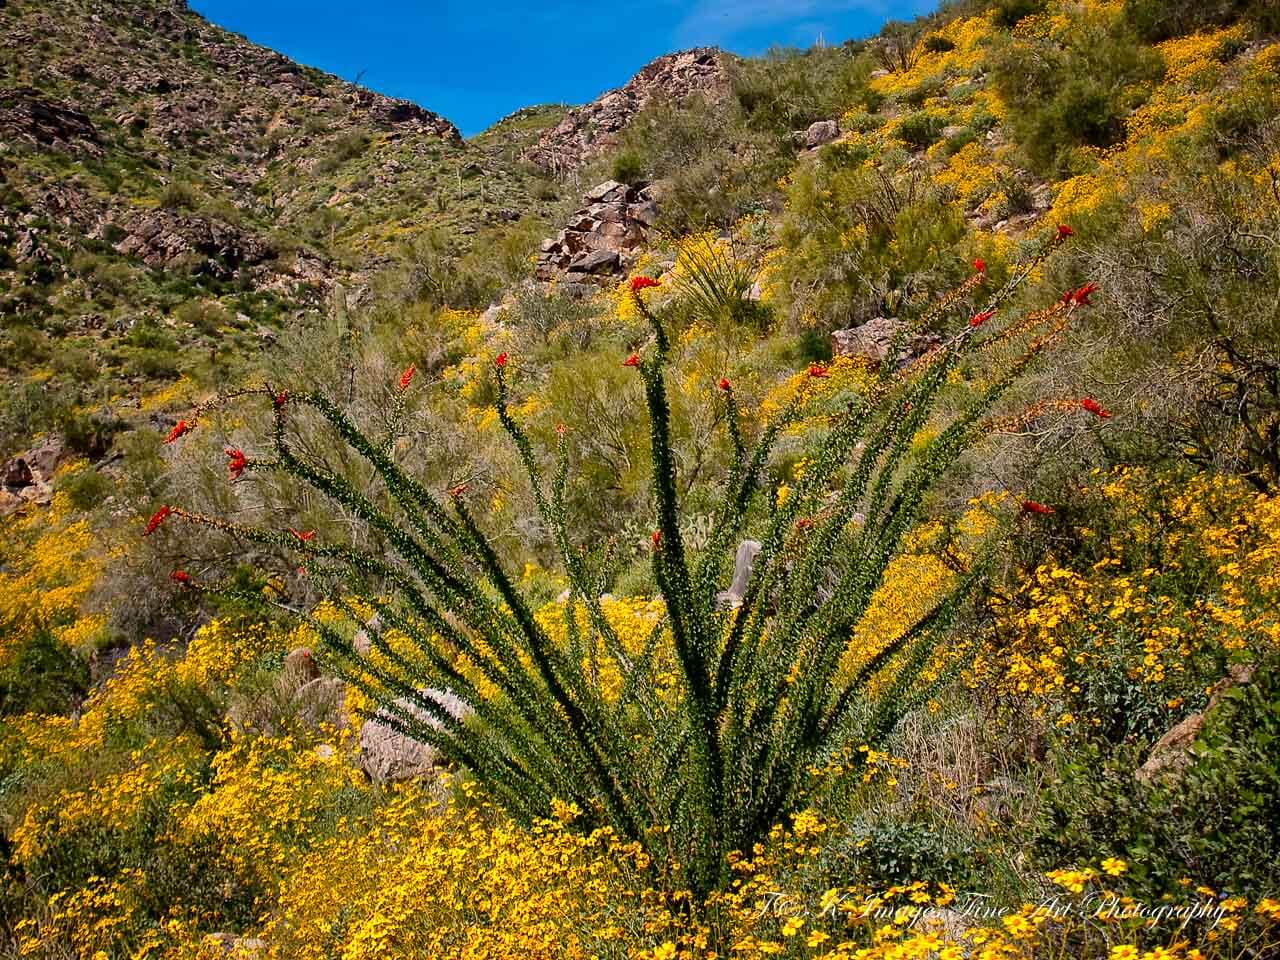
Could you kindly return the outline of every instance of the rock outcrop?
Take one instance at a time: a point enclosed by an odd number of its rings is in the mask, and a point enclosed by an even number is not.
[[[644,243],[657,218],[657,205],[651,187],[637,188],[614,181],[608,181],[595,187],[584,196],[585,205],[570,217],[567,225],[556,238],[544,240],[540,248],[535,272],[538,279],[544,281],[561,280],[571,283],[599,283],[624,271]]]
[[[882,317],[877,317],[860,326],[833,331],[831,335],[832,356],[844,356],[865,359],[874,364],[882,363],[888,355],[894,340],[903,330],[904,322]],[[916,334],[908,337],[896,361],[902,362],[924,353],[940,344],[940,338],[934,335]]]
[[[357,120],[361,120],[381,129],[392,130],[402,134],[422,134],[437,137],[448,142],[461,145],[463,141],[460,131],[448,120],[410,101],[390,98],[361,88],[353,91],[351,99],[353,112]]]
[[[33,147],[50,149],[65,153],[87,153],[96,157],[102,154],[98,131],[88,116],[43,96],[36,90],[25,87],[0,89],[0,133],[6,137],[24,141]]]
[[[59,439],[51,438],[24,453],[9,460],[0,465],[0,517],[8,516],[28,505],[47,506],[51,501],[53,493],[53,479],[58,468],[70,457],[64,445]]]
[[[418,741],[395,729],[390,718],[395,715],[388,712],[385,719],[370,719],[363,724],[360,734],[360,760],[362,769],[375,781],[380,783],[433,777],[440,756],[434,748]],[[456,719],[465,720],[472,712],[471,708],[457,696],[447,691],[426,689],[419,692],[420,697],[434,702]],[[395,702],[396,711],[407,713],[423,725],[432,729],[442,729],[442,724],[417,702],[409,698],[403,698]]]
[[[647,65],[624,86],[607,92],[588,104],[571,110],[558,125],[547,131],[523,154],[523,158],[550,172],[559,173],[575,169],[618,143],[617,136],[645,106],[656,99],[679,102],[695,94],[717,101],[728,95],[730,84],[724,61],[725,54],[715,48],[696,48],[664,56]]]
[[[240,267],[262,263],[274,255],[274,251],[266,241],[222,221],[165,210],[148,210],[127,214],[114,224],[125,236],[113,246],[119,253],[135,256],[149,267],[164,267],[194,257],[193,270],[222,279],[232,277]]]

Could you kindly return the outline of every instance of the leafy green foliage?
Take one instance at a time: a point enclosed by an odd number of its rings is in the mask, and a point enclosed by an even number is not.
[[[1100,844],[1130,864],[1132,874],[1125,878],[1131,895],[1154,898],[1179,889],[1179,878],[1195,877],[1217,889],[1266,895],[1280,878],[1280,846],[1274,826],[1280,816],[1280,767],[1275,746],[1280,736],[1280,670],[1275,656],[1259,665],[1248,685],[1229,690],[1208,716],[1192,750],[1194,762],[1183,774],[1144,785],[1135,780],[1134,771],[1142,761],[1143,742],[1122,747],[1107,755],[1098,745],[1078,745],[1060,756],[1059,778],[1046,795],[1042,833],[1035,845],[1043,864],[1096,861]]]
[[[1047,174],[1068,174],[1076,172],[1073,151],[1081,147],[1106,148],[1122,139],[1124,118],[1141,102],[1143,84],[1161,76],[1164,63],[1156,52],[1140,44],[1123,22],[1081,15],[1074,22],[1069,44],[1020,35],[1009,36],[991,52],[991,80],[1011,107],[1009,126],[1035,169]]]

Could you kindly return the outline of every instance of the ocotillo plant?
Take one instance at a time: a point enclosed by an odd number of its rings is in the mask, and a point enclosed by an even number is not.
[[[905,326],[869,390],[827,415],[802,479],[782,498],[767,482],[771,453],[781,433],[806,416],[806,390],[758,430],[744,422],[729,381],[719,383],[732,454],[710,543],[695,554],[684,541],[666,390],[671,345],[661,317],[642,299],[654,280],[637,277],[631,291],[652,332],[647,344],[624,362],[642,379],[650,428],[655,515],[651,560],[666,612],[643,643],[619,635],[600,598],[609,585],[603,557],[576,541],[565,504],[570,431],[561,431],[553,466],[545,464],[509,407],[508,356],[494,358],[498,415],[523,464],[537,509],[556,542],[569,586],[562,637],[549,632],[473,515],[465,489],[431,491],[396,463],[392,444],[373,440],[332,400],[321,393],[250,390],[236,396],[270,403],[274,424],[268,456],[228,450],[232,474],[278,470],[312,487],[382,538],[385,553],[322,540],[305,531],[243,527],[166,506],[149,528],[173,515],[290,552],[350,622],[311,617],[335,670],[366,694],[380,719],[470,771],[516,817],[532,821],[561,803],[576,804],[587,823],[609,826],[655,855],[675,882],[703,896],[725,882],[727,854],[749,849],[798,804],[806,770],[844,744],[882,745],[901,717],[941,682],[923,680],[926,664],[982,565],[974,562],[951,592],[853,672],[840,669],[842,656],[930,490],[962,451],[987,431],[984,415],[1088,299],[1091,286],[1000,327],[997,313],[1034,267],[1071,233],[1064,227],[943,344],[913,362],[895,363],[913,330]],[[1017,358],[949,413],[938,403],[941,389],[969,351],[994,342],[1012,345]],[[379,480],[376,496],[298,448],[302,412],[328,428]],[[737,609],[716,607],[739,540],[748,532],[763,543],[748,587]],[[937,326],[986,281],[980,261],[970,278],[918,321]],[[352,643],[353,632],[374,611],[380,624],[363,656]],[[622,680],[607,696],[595,681],[600,660],[608,657]],[[429,691],[447,691],[465,700],[474,712],[459,719]],[[401,398],[415,375],[411,366],[400,379]],[[171,439],[192,429],[200,410]],[[185,573],[178,582],[200,589]]]

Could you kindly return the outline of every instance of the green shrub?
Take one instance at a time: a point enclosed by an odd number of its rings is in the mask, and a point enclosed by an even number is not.
[[[644,159],[637,149],[632,148],[620,151],[613,157],[611,169],[611,179],[628,184],[634,184],[645,178],[647,172],[645,166]]]
[[[995,13],[994,22],[998,25],[1010,29],[1026,17],[1043,12],[1047,5],[1047,0],[999,0],[995,7]]]
[[[167,185],[161,194],[159,200],[162,207],[169,210],[180,210],[191,211],[195,209],[199,203],[199,196],[195,186],[185,181],[174,180]]]
[[[1280,32],[1280,8],[1271,0],[1126,0],[1124,10],[1127,19],[1142,38],[1149,42],[1157,42],[1244,20],[1250,21],[1264,33]]]
[[[1122,140],[1125,119],[1139,105],[1146,89],[1164,73],[1164,62],[1157,52],[1141,44],[1124,22],[1077,13],[1066,44],[1020,35],[1004,39],[993,47],[990,66],[993,83],[1012,106],[1008,126],[1035,169],[1045,174],[1062,176],[1082,171],[1073,169],[1073,152],[1079,147],[1106,148]]]
[[[920,111],[904,117],[899,126],[899,133],[902,139],[917,150],[926,149],[939,139],[946,124],[945,117],[926,111]]]
[[[1181,890],[1181,877],[1234,893],[1268,895],[1280,879],[1280,773],[1280,660],[1273,656],[1259,665],[1250,684],[1230,690],[1208,715],[1192,750],[1193,764],[1181,775],[1143,785],[1133,775],[1151,741],[1121,745],[1109,751],[1097,743],[1072,745],[1057,755],[1057,775],[1044,798],[1041,827],[1034,849],[1042,865],[1057,867],[1067,863],[1092,864],[1106,850],[1130,863],[1122,892],[1149,901]]]
[[[90,675],[88,665],[81,655],[58,640],[48,630],[37,630],[30,641],[15,651],[7,651],[4,665],[0,667],[0,717],[20,715],[25,713],[66,714],[86,696],[89,689]],[[12,637],[18,632],[6,627],[5,634]]]

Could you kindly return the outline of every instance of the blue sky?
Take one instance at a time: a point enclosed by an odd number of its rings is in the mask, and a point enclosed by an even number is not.
[[[625,82],[640,67],[659,55],[686,47],[715,44],[741,54],[759,53],[774,45],[809,46],[821,36],[828,44],[875,33],[885,19],[910,17],[936,5],[930,0],[546,0],[540,3],[497,0],[190,0],[191,6],[212,21],[302,62],[331,72],[387,94],[410,99],[449,118],[468,136],[521,106],[547,102],[581,103]]]

